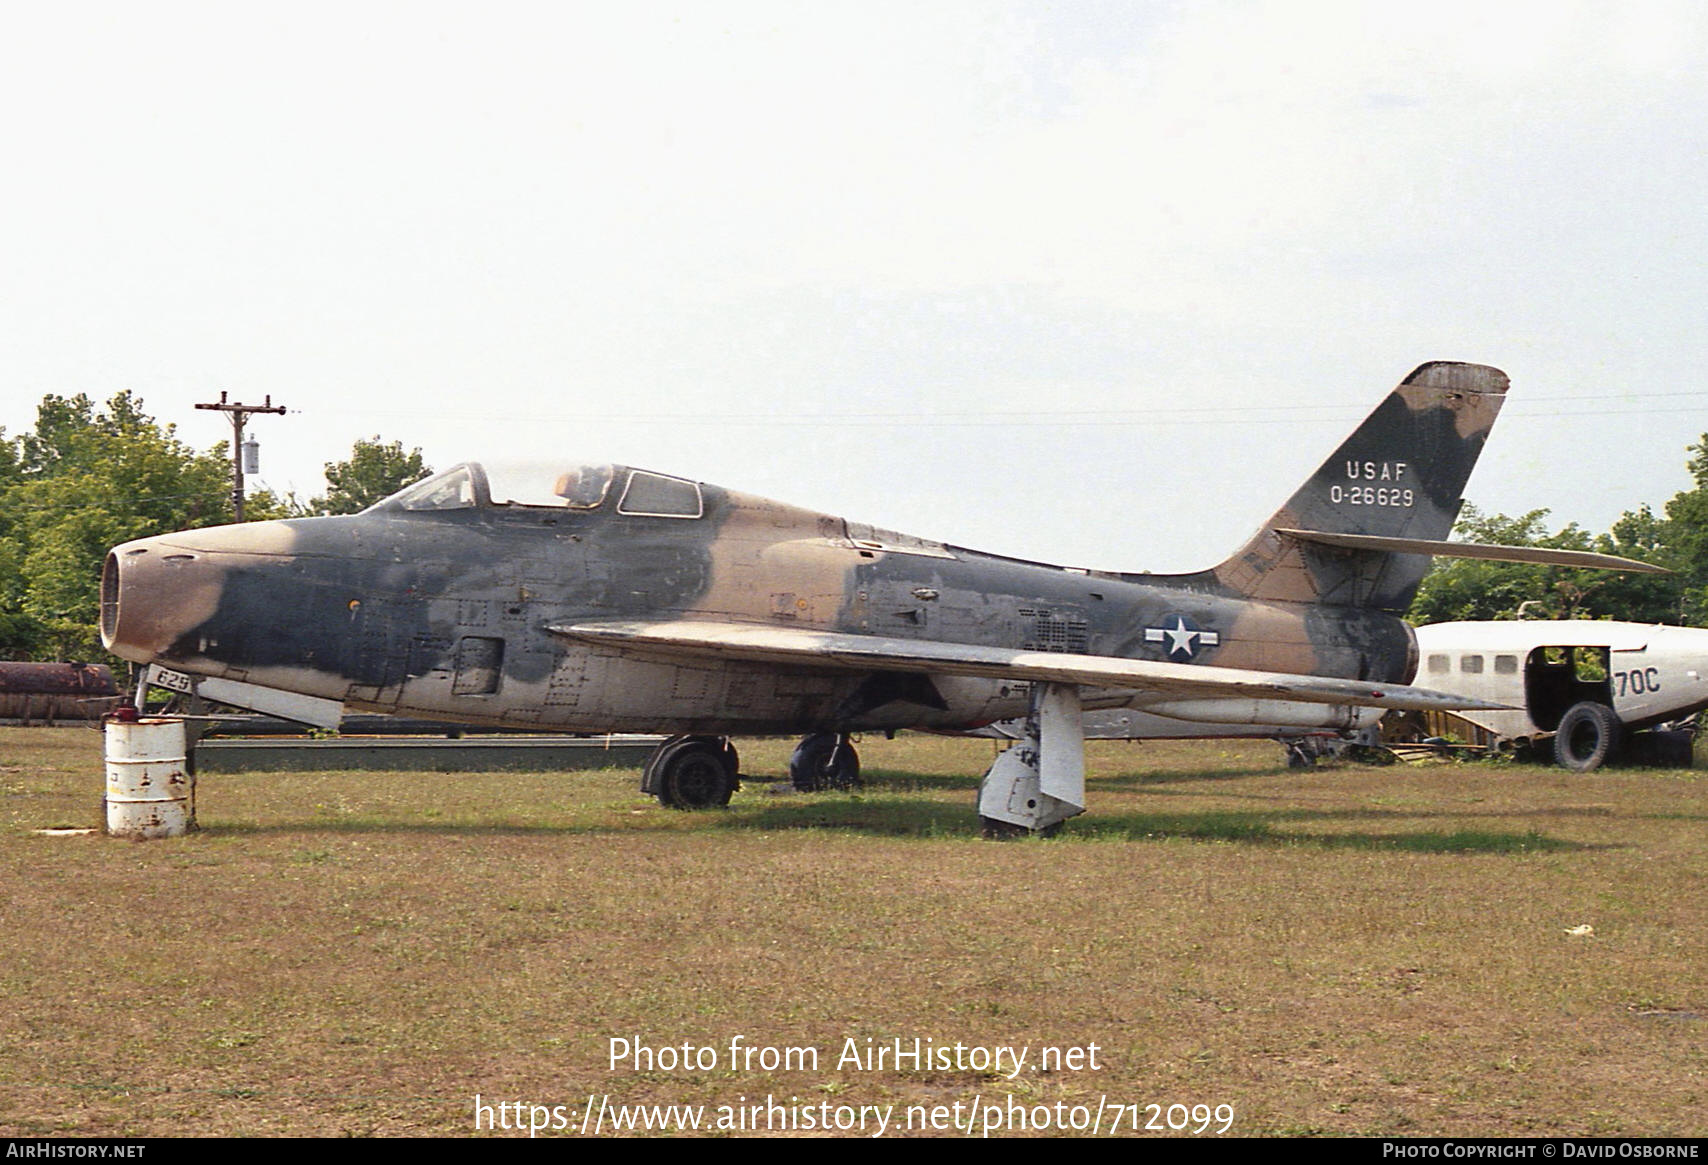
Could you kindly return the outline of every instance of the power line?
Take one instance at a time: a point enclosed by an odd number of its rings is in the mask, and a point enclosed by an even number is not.
[[[949,411],[891,412],[886,411],[765,413],[724,411],[688,413],[579,412],[570,414],[528,412],[530,424],[586,424],[685,425],[746,427],[817,427],[835,424],[852,427],[970,427],[1037,426],[1041,427],[1304,423],[1336,421],[1368,415],[1362,404],[1322,404],[1204,406],[1198,407],[995,410],[977,409]],[[1699,412],[1701,407],[1562,409],[1537,407],[1577,401],[1610,403],[1607,393],[1590,396],[1558,397],[1510,408],[1502,414],[1509,418],[1596,417],[1626,415],[1666,415]],[[419,418],[419,412],[388,410],[328,410],[342,415],[410,419]],[[1706,391],[1631,394],[1616,399],[1634,404],[1643,400],[1708,396]],[[435,410],[435,418],[487,419],[492,412]]]

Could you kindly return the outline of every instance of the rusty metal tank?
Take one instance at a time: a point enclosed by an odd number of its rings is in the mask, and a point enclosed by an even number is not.
[[[0,661],[0,722],[28,724],[47,724],[69,720],[98,720],[119,702],[120,696],[110,669],[104,665]]]

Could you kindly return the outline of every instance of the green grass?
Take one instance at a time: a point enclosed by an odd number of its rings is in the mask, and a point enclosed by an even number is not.
[[[1233,1104],[1235,1133],[1702,1135],[1708,1125],[1707,784],[1697,772],[1636,771],[1574,776],[1552,769],[1465,764],[1286,771],[1273,744],[1093,745],[1089,812],[1052,841],[982,842],[971,805],[991,744],[917,737],[860,744],[870,782],[856,793],[801,797],[774,783],[748,783],[725,813],[676,813],[638,796],[632,770],[567,775],[263,774],[204,778],[197,835],[157,843],[36,836],[34,828],[99,823],[100,737],[86,730],[0,730],[0,895],[7,938],[0,964],[0,1135],[469,1134],[475,1097],[567,1106],[578,1120],[587,1101],[718,1104],[765,1098],[839,1104]],[[1100,1049],[1100,1069],[1000,1076],[974,1070],[864,1070],[835,1064],[845,1039]],[[736,1035],[754,1047],[814,1047],[817,1069],[611,1070],[611,1038],[726,1048]],[[742,741],[744,772],[780,776],[791,741]]]

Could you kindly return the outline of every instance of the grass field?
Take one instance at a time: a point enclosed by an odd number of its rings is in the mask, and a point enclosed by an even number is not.
[[[903,1131],[908,1106],[995,1106],[1074,1117],[1149,1105],[1232,1106],[1232,1134],[1703,1135],[1708,1129],[1708,783],[1699,772],[1629,770],[1577,777],[1555,769],[1459,764],[1287,772],[1272,744],[1099,744],[1090,749],[1090,811],[1052,841],[982,842],[971,803],[990,743],[915,737],[861,744],[869,784],[859,795],[800,796],[750,782],[725,813],[675,813],[637,795],[633,770],[571,775],[248,774],[205,778],[198,795],[199,834],[151,843],[34,834],[42,826],[99,824],[100,735],[88,729],[0,729],[0,1135],[472,1134],[476,1102],[537,1104],[578,1125],[589,1103],[703,1105],[797,1104],[820,1114],[893,1104],[888,1135]],[[1025,1069],[838,1063],[850,1038],[856,1047],[1025,1048]],[[610,1065],[610,1041],[714,1050],[709,1068]],[[814,1049],[817,1065],[729,1064],[731,1040],[760,1049]],[[743,741],[744,772],[780,776],[790,742]],[[1043,1049],[1094,1046],[1099,1066],[1039,1068]]]

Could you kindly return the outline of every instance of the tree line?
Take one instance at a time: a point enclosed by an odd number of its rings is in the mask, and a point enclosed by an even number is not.
[[[33,431],[13,437],[0,430],[0,659],[103,659],[98,632],[100,570],[107,549],[133,538],[232,522],[229,446],[224,441],[199,451],[178,438],[175,425],[156,422],[132,393],[123,391],[98,407],[87,395],[43,397]],[[1653,562],[1674,574],[1639,575],[1465,559],[1439,559],[1422,583],[1408,617],[1418,624],[1464,619],[1593,618],[1708,626],[1708,434],[1686,450],[1693,486],[1676,494],[1657,515],[1647,503],[1622,515],[1605,534],[1593,534],[1574,524],[1550,532],[1545,508],[1514,517],[1485,513],[1467,503],[1454,530],[1458,540],[1597,551]],[[249,520],[356,512],[432,472],[420,453],[376,436],[356,441],[347,460],[325,463],[326,493],[306,501],[260,489],[245,496]]]
[[[1695,626],[1708,626],[1708,433],[1688,449],[1687,467],[1694,484],[1668,501],[1659,515],[1646,503],[1623,514],[1606,533],[1594,535],[1573,523],[1550,533],[1545,508],[1516,517],[1484,513],[1467,503],[1453,532],[1462,541],[1596,551],[1649,562],[1674,572],[1666,575],[1632,574],[1463,559],[1438,559],[1422,584],[1408,617],[1416,625],[1453,620],[1533,618],[1574,619],[1610,619]]]
[[[106,551],[118,543],[177,530],[232,522],[230,449],[227,441],[199,451],[145,412],[141,401],[127,390],[98,405],[86,395],[43,397],[33,430],[13,437],[0,430],[0,660],[102,660],[98,629],[100,572]],[[308,501],[262,489],[245,494],[245,517],[250,520],[355,512],[431,472],[418,449],[406,453],[400,442],[384,442],[377,436],[356,442],[348,460],[326,463],[327,492]]]

